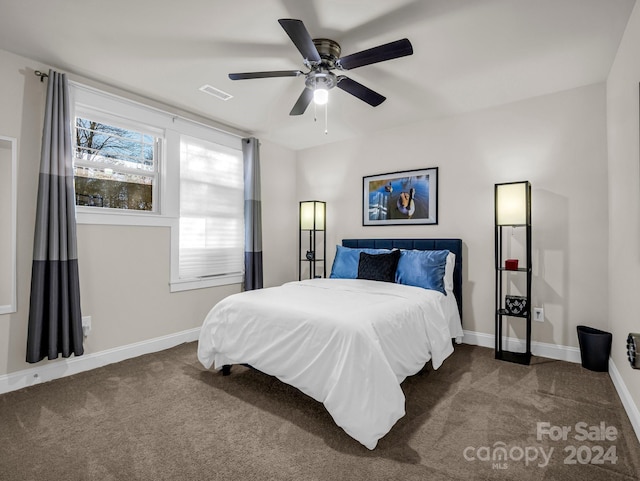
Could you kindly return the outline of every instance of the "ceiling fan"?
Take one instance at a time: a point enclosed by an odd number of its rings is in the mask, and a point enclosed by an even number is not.
[[[371,64],[410,55],[414,52],[409,40],[405,38],[342,57],[340,45],[334,40],[323,38],[312,39],[301,19],[279,19],[278,21],[302,55],[304,60],[304,65],[310,70],[306,73],[298,70],[234,73],[228,74],[231,80],[279,77],[295,77],[305,75],[305,87],[289,115],[302,115],[312,100],[319,104],[326,103],[328,96],[328,90],[336,86],[344,91],[353,95],[374,107],[380,105],[387,98],[357,82],[343,75],[336,75],[333,70],[344,71]]]

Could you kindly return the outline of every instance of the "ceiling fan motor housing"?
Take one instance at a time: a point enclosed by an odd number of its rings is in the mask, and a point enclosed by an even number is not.
[[[341,48],[339,44],[333,40],[324,38],[318,38],[312,40],[321,58],[321,65],[323,65],[330,69],[336,68],[335,62],[340,56],[341,52]]]
[[[322,88],[328,90],[336,86],[338,82],[338,78],[331,70],[337,68],[335,61],[340,57],[341,49],[340,45],[336,42],[330,39],[322,38],[316,38],[313,42],[322,60],[318,63],[314,62],[310,65],[311,71],[306,75],[305,84],[307,88],[314,90],[317,88]]]

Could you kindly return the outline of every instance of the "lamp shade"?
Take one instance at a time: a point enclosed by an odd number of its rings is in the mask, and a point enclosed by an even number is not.
[[[325,202],[319,201],[302,201],[300,204],[300,230],[325,230]]]
[[[496,225],[526,225],[530,223],[530,209],[531,187],[528,181],[500,184],[495,184],[495,219]]]

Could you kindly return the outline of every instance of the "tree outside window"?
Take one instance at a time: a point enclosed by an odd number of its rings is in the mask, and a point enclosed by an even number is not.
[[[154,211],[154,189],[157,177],[156,138],[152,135],[103,123],[77,116],[75,128],[74,178],[76,194],[76,205],[103,208],[148,211]]]

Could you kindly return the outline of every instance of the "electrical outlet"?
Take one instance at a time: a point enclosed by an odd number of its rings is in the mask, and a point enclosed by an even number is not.
[[[91,330],[91,320],[92,322],[91,316],[83,316],[82,319],[82,328],[84,337],[87,337],[89,333]]]
[[[534,308],[533,315],[533,320],[536,321],[540,322],[544,322],[544,312],[543,308]]]

